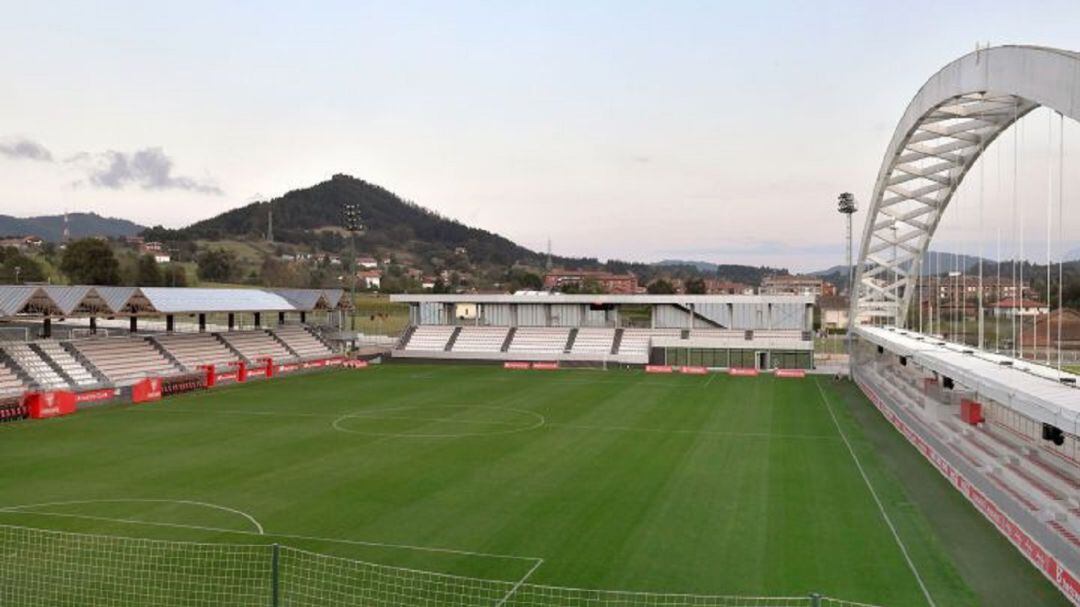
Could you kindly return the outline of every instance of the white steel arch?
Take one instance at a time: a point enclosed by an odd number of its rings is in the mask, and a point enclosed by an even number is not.
[[[852,317],[856,323],[886,323],[904,326],[922,261],[947,205],[969,170],[989,144],[1017,120],[1039,106],[1045,106],[1075,120],[1080,120],[1080,53],[1044,47],[1024,46],[1001,46],[976,51],[955,60],[933,75],[918,91],[899,122],[885,154],[873,192],[857,261],[852,303]]]

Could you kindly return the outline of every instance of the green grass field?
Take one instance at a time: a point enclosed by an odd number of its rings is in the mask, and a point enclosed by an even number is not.
[[[854,387],[829,380],[646,375],[637,371],[513,372],[490,366],[387,365],[358,371],[333,371],[174,397],[154,404],[106,406],[65,418],[0,426],[0,524],[146,538],[246,544],[280,544],[377,563],[467,576],[571,587],[712,594],[805,596],[809,592],[880,605],[927,605],[916,571],[936,605],[1064,604],[1054,589],[888,426]]]

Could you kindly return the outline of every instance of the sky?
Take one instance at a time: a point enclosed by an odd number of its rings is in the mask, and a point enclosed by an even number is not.
[[[835,210],[836,194],[847,190],[866,202],[893,129],[917,88],[939,68],[981,44],[1030,43],[1078,50],[1079,2],[655,2],[360,2],[14,3],[6,3],[0,33],[0,213],[24,216],[86,210],[176,228],[254,200],[264,200],[347,172],[438,212],[542,251],[550,237],[555,253],[646,261],[669,258],[821,269],[843,262],[843,222]],[[999,170],[1009,159],[988,149],[981,190],[1000,208],[978,226],[946,217],[933,248],[991,254],[999,231],[1016,238],[1000,189],[1012,191]],[[1045,206],[1048,116],[1037,112],[1025,120],[1018,185],[1026,204],[1029,251],[1045,247]],[[1064,129],[1068,158],[1080,158],[1080,126],[1069,122]],[[1080,240],[1080,203],[1064,222],[1072,249]],[[1080,168],[1066,171],[1066,192],[1080,198]]]

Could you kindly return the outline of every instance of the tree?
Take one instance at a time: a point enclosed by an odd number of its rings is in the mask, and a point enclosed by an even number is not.
[[[664,279],[658,279],[647,286],[647,292],[650,294],[675,294],[675,287],[668,281]]]
[[[704,279],[698,277],[689,279],[685,283],[685,290],[687,294],[706,294],[706,285]]]
[[[109,285],[116,285],[120,283],[119,263],[112,249],[107,242],[93,238],[86,238],[70,243],[65,250],[62,259],[60,269],[65,273],[72,284]]]
[[[11,283],[42,282],[47,278],[41,265],[34,259],[21,253],[14,247],[8,247],[0,250],[0,282]]]
[[[161,286],[162,282],[162,274],[157,263],[152,255],[147,254],[141,256],[138,260],[136,270],[136,278],[135,280],[136,286]]]
[[[222,248],[205,249],[197,256],[198,272],[199,279],[218,282],[229,282],[235,279],[238,272],[237,261],[234,254]]]
[[[506,273],[505,280],[509,291],[528,290],[538,291],[543,289],[543,280],[539,275],[519,268],[512,268]]]
[[[170,264],[166,266],[162,275],[162,282],[163,286],[178,287],[185,287],[188,285],[187,278],[187,274],[185,269],[182,265],[176,264]]]

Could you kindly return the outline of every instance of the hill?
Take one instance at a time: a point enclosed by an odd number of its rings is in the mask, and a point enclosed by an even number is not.
[[[505,237],[452,220],[399,197],[384,188],[350,176],[338,174],[326,181],[307,188],[294,190],[274,200],[252,203],[193,224],[173,234],[161,234],[157,228],[150,232],[167,240],[213,240],[265,238],[272,209],[275,242],[312,246],[322,251],[341,252],[349,247],[347,233],[342,229],[344,204],[354,201],[359,207],[364,228],[358,239],[360,251],[368,254],[393,253],[420,258],[450,258],[456,249],[463,248],[472,262],[508,265],[518,262],[538,264],[544,259],[540,254],[520,246]]]
[[[78,238],[95,236],[118,237],[137,235],[146,228],[128,220],[101,216],[94,213],[69,213],[68,222],[71,238]],[[19,236],[36,235],[49,242],[59,242],[63,241],[64,215],[39,216],[23,218],[0,214],[0,236]]]

